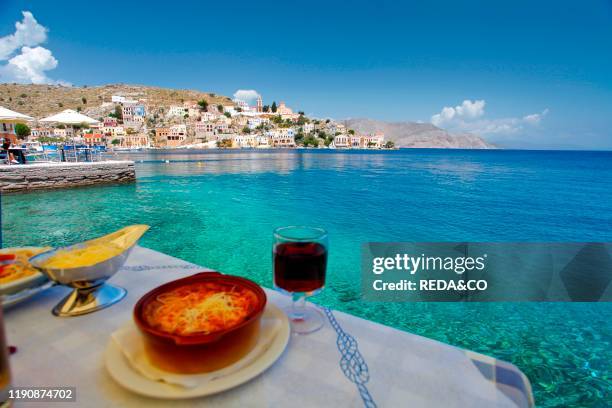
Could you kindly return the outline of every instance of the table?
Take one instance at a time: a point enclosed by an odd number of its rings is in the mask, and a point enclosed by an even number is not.
[[[324,309],[328,319],[323,329],[306,336],[292,335],[287,348],[279,360],[263,374],[237,388],[215,395],[194,400],[172,401],[172,406],[251,407],[278,407],[292,405],[311,407],[331,406],[336,407],[396,407],[400,406],[455,407],[476,406],[529,407],[534,405],[529,381],[516,367],[508,363],[336,311]],[[50,310],[70,289],[56,286],[4,312],[8,343],[18,347],[18,352],[10,357],[14,386],[75,386],[77,403],[52,403],[53,407],[67,406],[110,407],[123,406],[140,407],[168,406],[170,402],[139,396],[124,389],[111,378],[104,367],[103,355],[112,333],[130,319],[133,305],[143,294],[162,283],[208,269],[141,247],[136,247],[122,269],[110,281],[129,290],[127,296],[120,303],[95,313],[79,317],[59,318],[52,315]],[[276,292],[266,289],[270,302],[283,306],[290,300]],[[18,406],[41,407],[40,403],[22,403]]]

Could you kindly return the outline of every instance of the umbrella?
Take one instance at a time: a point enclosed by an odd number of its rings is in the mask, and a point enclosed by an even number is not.
[[[40,118],[40,122],[54,122],[71,125],[76,125],[84,123],[89,124],[93,124],[100,123],[94,119],[80,113],[74,110],[68,109],[57,114],[41,119]]]
[[[22,114],[0,106],[0,122],[8,123],[9,122],[23,122],[33,120],[33,118],[29,116]]]

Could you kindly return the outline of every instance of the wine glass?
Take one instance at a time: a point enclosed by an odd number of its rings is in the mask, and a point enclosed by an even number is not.
[[[288,226],[275,229],[273,234],[274,238],[273,251],[274,285],[277,290],[292,296],[292,305],[286,310],[291,322],[293,333],[304,334],[311,333],[321,328],[324,322],[324,315],[319,309],[306,305],[306,298],[321,291],[325,283],[328,241],[328,234],[324,229],[305,226]]]

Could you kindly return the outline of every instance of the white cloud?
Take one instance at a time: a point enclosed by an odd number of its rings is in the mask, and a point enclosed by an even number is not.
[[[40,84],[54,82],[46,76],[45,71],[53,69],[58,65],[58,61],[53,56],[50,50],[39,46],[32,48],[26,46],[21,49],[21,53],[10,59],[7,64],[0,69],[0,78],[10,80],[21,83],[29,83]]]
[[[472,101],[468,100],[464,100],[461,105],[453,107],[444,107],[439,114],[432,115],[431,122],[437,126],[443,126],[444,124],[449,122],[467,119],[474,119],[484,115],[484,108],[487,103],[483,100],[478,100]]]
[[[548,113],[548,109],[544,109],[541,113],[532,114],[524,116],[523,120],[527,123],[535,125],[539,124],[543,117]]]
[[[23,11],[23,21],[15,23],[15,33],[0,38],[0,61],[6,61],[6,64],[0,65],[0,82],[37,83],[54,83],[67,84],[63,81],[56,81],[48,77],[46,72],[57,67],[58,62],[50,50],[39,45],[47,40],[48,29],[37,22],[31,12]]]
[[[484,135],[491,134],[514,134],[525,130],[526,126],[537,126],[548,112],[548,108],[539,113],[530,114],[519,118],[504,118],[490,119],[484,118],[486,102],[483,100],[464,100],[461,105],[453,107],[443,107],[440,113],[434,114],[431,118],[431,123],[438,127],[442,127],[455,132],[470,132]]]
[[[39,24],[30,11],[23,11],[23,21],[15,23],[16,33],[0,38],[0,60],[7,60],[13,52],[24,46],[34,46],[45,42],[47,38],[47,28]]]
[[[240,100],[246,102],[250,102],[255,100],[260,96],[259,93],[255,90],[247,90],[239,89],[233,94],[234,98],[235,99]]]

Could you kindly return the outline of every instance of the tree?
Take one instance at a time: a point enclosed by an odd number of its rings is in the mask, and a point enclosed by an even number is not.
[[[82,97],[82,102],[83,104],[87,104],[87,99],[84,97]]]
[[[63,141],[63,139],[59,137],[48,137],[42,136],[37,139],[39,143],[46,144],[55,143],[59,143]]]
[[[224,114],[227,118],[231,118],[231,114],[228,112],[224,112]]]
[[[198,105],[199,105],[201,110],[204,111],[206,111],[208,107],[208,102],[206,100],[202,99],[203,100],[198,101]]]
[[[355,130],[351,129],[349,129],[348,132],[350,135],[355,135]]]
[[[387,141],[385,145],[384,146],[385,148],[390,149],[394,148],[395,146],[394,142],[392,141]]]
[[[303,132],[301,130],[295,135],[294,140],[296,145],[302,144],[305,136]]]
[[[277,105],[275,101],[274,100],[271,106],[271,111],[272,113],[276,113],[277,111]]]
[[[270,108],[270,106],[268,105],[264,105],[262,108],[263,112],[265,113],[269,112]]]
[[[118,139],[113,139],[111,142],[112,145],[116,146],[116,145],[120,144],[120,140]]]
[[[232,141],[229,139],[223,139],[217,141],[217,147],[222,148],[231,148],[232,146]]]
[[[123,121],[122,107],[119,105],[115,105],[115,118],[117,118],[118,122],[122,123]]]
[[[251,133],[251,129],[247,126],[246,126],[242,129],[242,133],[249,134]]]
[[[26,124],[18,123],[15,126],[15,133],[18,139],[24,139],[31,134],[31,129]]]
[[[222,113],[224,112],[224,108],[223,105],[219,104],[217,106],[217,110]]]
[[[317,139],[314,136],[310,135],[303,139],[303,144],[306,148],[308,145],[312,145],[314,147],[318,147],[319,143]]]

